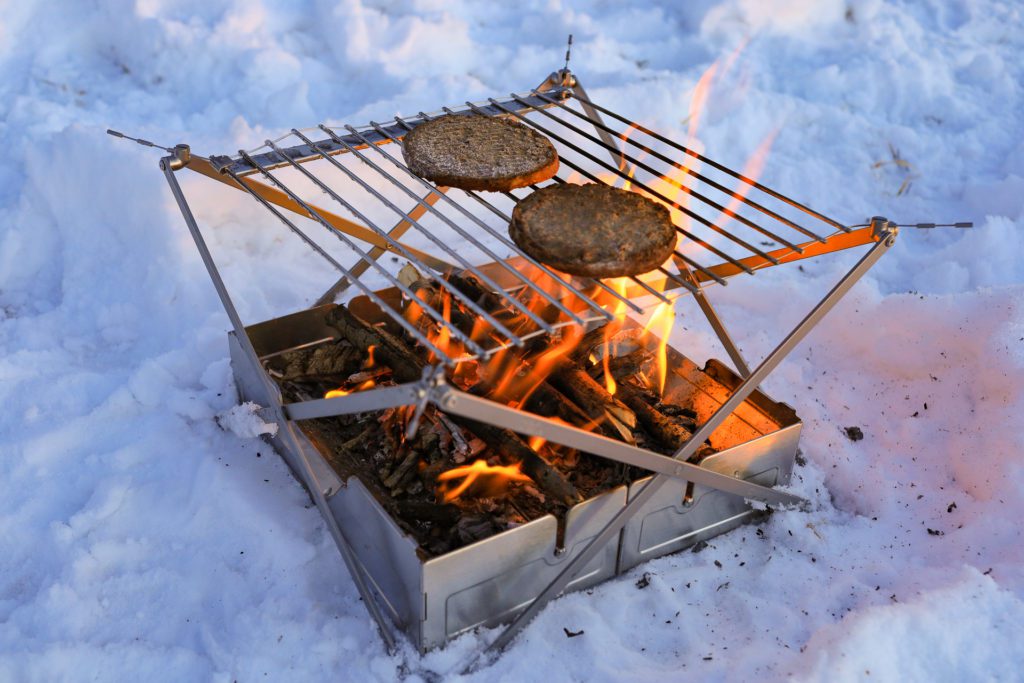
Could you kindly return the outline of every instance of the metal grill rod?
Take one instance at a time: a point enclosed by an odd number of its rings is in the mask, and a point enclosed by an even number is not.
[[[552,304],[578,324],[582,325],[583,321],[542,288],[537,287],[518,271],[507,264],[500,257],[453,221],[434,207],[426,204],[413,192],[396,178],[350,145],[342,141],[331,131],[324,128],[332,138],[340,141],[355,155],[394,185],[426,207],[428,212],[438,217],[448,225],[458,234],[467,240],[496,262],[502,264],[505,269]],[[517,298],[506,293],[503,289],[473,266],[469,265],[468,269],[493,288],[498,295],[503,297],[525,314],[540,327],[549,333],[553,331],[551,325],[534,313],[530,308]],[[350,126],[345,128],[362,140],[367,140],[360,133]],[[436,241],[430,232],[425,230],[418,223],[413,222],[416,227]],[[335,159],[324,156],[334,164],[340,166]],[[409,176],[416,177],[404,167],[399,167],[406,170]],[[381,196],[381,201],[391,204]],[[374,145],[375,150],[382,151],[379,147]]]
[[[271,170],[288,165],[290,159],[303,163],[312,159],[319,158],[319,154],[306,145],[299,145],[286,148],[287,156],[282,156],[272,150],[261,154],[245,153],[249,157],[254,159],[266,168]],[[233,159],[229,157],[213,157],[219,169],[225,167],[229,167],[243,177],[256,173],[256,168],[240,155],[240,159]],[[342,153],[343,149],[335,146],[333,140],[323,140],[318,143],[323,149],[327,149],[332,155]],[[374,144],[381,142],[383,138],[375,139],[378,133],[369,131],[370,125],[359,127],[367,130],[366,134]],[[564,89],[560,86],[550,90],[553,94]],[[488,103],[480,104],[490,110],[493,106]],[[389,126],[394,132],[399,132],[397,126]],[[529,100],[533,99],[533,95],[523,95]],[[276,141],[284,139],[287,135]],[[260,150],[268,146],[264,145]]]
[[[391,316],[409,333],[439,358],[447,358],[450,365],[455,362],[437,347],[414,326],[406,320],[403,315]],[[370,288],[358,277],[351,274],[348,270],[343,268],[342,271],[362,293],[385,312],[392,309]],[[297,234],[302,234],[300,230],[274,206],[244,183],[239,184],[272,214]],[[364,263],[369,257],[346,237],[338,237],[364,258]],[[233,177],[237,178],[233,171],[229,171]]]
[[[412,227],[408,217],[419,218],[425,211],[419,204],[411,209],[405,217],[397,222],[388,232],[389,236],[397,240],[401,238]],[[351,284],[348,277],[342,277],[320,296],[315,305],[317,306],[334,302],[335,298]],[[371,258],[378,260],[388,250],[384,247],[375,244],[368,253]],[[351,271],[354,276],[361,276],[368,268],[368,264],[361,260],[353,266]],[[423,202],[432,203],[436,202],[442,191],[431,191],[423,198]]]
[[[365,261],[384,276],[389,282],[412,300],[418,301],[421,309],[438,323],[448,329],[453,337],[457,338],[475,353],[485,357],[486,351],[444,318],[441,314],[429,306],[424,305],[412,290],[406,286],[341,232],[330,230],[335,235],[342,240]],[[287,194],[316,220],[329,229],[329,224],[309,205],[259,163],[242,150],[241,155],[270,181]],[[398,249],[412,262],[419,263],[401,244],[392,240],[361,213],[347,202],[339,198],[340,202],[362,221],[384,237]],[[425,342],[434,350],[441,351],[399,313],[387,306],[381,309],[397,322],[404,321],[408,326],[403,325],[419,342]],[[452,366],[455,362],[447,353],[441,352],[436,357],[443,359],[446,365]],[[474,302],[467,302],[470,308],[479,309]],[[480,312],[485,318],[489,315],[480,308]],[[495,325],[499,330],[503,327],[495,320]],[[363,291],[365,286],[360,286]]]
[[[602,131],[611,133],[627,143],[676,168],[683,168],[690,175],[725,194],[729,195],[797,231],[820,242],[822,237],[746,196],[737,196],[727,188],[697,171],[684,167],[656,150],[650,148],[626,134],[619,133],[602,122],[594,120],[556,100],[548,97],[542,93],[534,90],[536,96],[590,123]],[[717,204],[709,201],[703,196],[685,187],[680,187],[685,191],[717,208]],[[744,218],[733,212],[720,209],[727,215],[740,219]],[[783,244],[792,245],[776,236],[765,233]],[[635,159],[621,152],[625,158],[636,163]]]
[[[591,101],[588,103],[599,111],[635,128],[643,133],[695,158],[781,201],[845,232],[851,231],[848,227],[764,185],[735,171],[650,129]],[[574,98],[579,99],[577,95],[571,94]]]
[[[650,194],[681,211],[695,220],[755,254],[764,258],[768,258],[764,252],[751,245],[744,240],[715,225],[702,216],[670,199],[663,194],[649,187],[644,183],[631,177],[625,172],[608,163],[603,161],[557,134],[520,114],[499,104],[495,100],[491,100],[495,105],[516,117],[550,137],[558,141],[618,176],[643,189]],[[675,226],[677,231],[689,237],[706,249],[735,264],[739,263],[734,258],[719,250],[702,239],[689,233],[679,226]],[[578,172],[583,173],[583,168],[563,158],[564,163]],[[591,173],[587,176],[598,182]]]
[[[705,195],[668,176],[662,174],[641,160],[628,154],[623,149],[616,153],[624,160],[662,180],[742,224],[790,248],[799,249],[798,246],[732,210],[712,200]],[[684,167],[653,150],[640,145],[642,149],[672,166],[698,178],[707,184],[737,200],[744,201],[746,197],[734,193],[725,187],[688,168]],[[543,109],[537,108],[537,111],[586,138],[607,148],[606,143],[601,139]],[[788,220],[755,203],[750,204],[765,211],[772,217],[783,222]],[[793,227],[818,240],[823,239],[812,232],[805,230],[794,224]],[[571,108],[560,105],[564,109],[588,121],[590,120]],[[624,171],[623,164],[619,164],[620,171]],[[628,136],[621,136],[629,142]],[[521,103],[522,99],[512,98]],[[596,126],[598,122],[591,122]]]
[[[399,214],[407,217],[413,225],[449,253],[492,286],[497,285],[448,247],[437,240],[414,219],[407,216],[396,206],[373,189],[354,173],[342,166],[335,159],[325,156],[328,160],[342,170],[350,177]],[[472,298],[443,278],[434,278],[440,285],[459,298],[472,310],[480,315],[517,346],[522,345],[522,340],[475,303]],[[332,189],[301,165],[291,162],[298,170],[331,197],[354,213],[369,226],[377,231],[389,241],[393,241],[390,236],[354,209],[351,204],[343,199]],[[454,332],[458,328],[442,317],[440,322]],[[412,261],[412,256],[397,242],[393,243]],[[427,310],[431,309],[414,296],[420,308]],[[457,337],[463,340],[470,339],[460,331]],[[268,141],[269,145],[276,151],[280,152],[276,145]],[[425,264],[416,261],[417,265],[425,268]]]

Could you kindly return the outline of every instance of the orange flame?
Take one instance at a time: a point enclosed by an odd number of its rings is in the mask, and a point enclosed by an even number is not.
[[[446,482],[456,479],[464,479],[461,483],[445,491],[445,486],[441,485],[442,502],[447,503],[456,499],[479,480],[487,492],[491,492],[496,488],[500,490],[509,483],[515,481],[533,481],[520,471],[520,464],[505,466],[492,466],[482,459],[478,459],[469,465],[457,467],[442,473],[437,478],[437,482]]]
[[[610,370],[609,362],[612,355],[612,348],[611,339],[621,328],[626,316],[626,303],[620,299],[615,299],[614,320],[608,323],[604,328],[602,361],[606,388],[609,394],[615,395],[617,386]],[[625,297],[627,290],[627,277],[611,279],[608,284],[619,294]]]
[[[324,395],[325,400],[326,399],[341,397],[357,392],[366,390],[374,387],[376,384],[374,380],[370,379],[363,382],[353,389],[349,390],[341,388],[327,391]]]
[[[777,126],[759,144],[744,166],[742,176],[752,180],[758,180],[763,170],[765,162],[779,130]],[[737,180],[737,189],[731,193],[729,204],[725,207],[719,220],[727,220],[727,217],[735,217],[737,209],[750,190],[752,185]]]
[[[652,328],[657,328],[660,336],[657,348],[656,361],[659,384],[658,388],[659,394],[663,395],[668,371],[667,349],[668,339],[671,333],[675,320],[673,306],[669,303],[659,303],[643,328],[643,333],[649,333]]]
[[[547,441],[545,438],[538,436],[531,436],[528,440],[528,445],[530,449],[536,452],[540,452],[539,451]]]

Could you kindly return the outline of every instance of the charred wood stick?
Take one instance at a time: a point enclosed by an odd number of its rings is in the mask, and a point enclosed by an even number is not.
[[[409,472],[413,471],[420,459],[420,455],[417,448],[410,446],[405,446],[407,452],[404,457],[391,473],[382,482],[392,493]]]
[[[579,366],[574,364],[562,363],[549,378],[553,385],[571,399],[588,415],[593,419],[600,420],[607,416],[628,429],[627,433],[638,424],[636,415],[630,408],[614,397]],[[631,441],[631,433],[627,438]]]
[[[585,427],[591,424],[592,420],[584,411],[561,392],[545,381],[539,385],[526,401],[524,407],[528,410],[545,417],[556,417],[568,423],[581,427]]]
[[[436,284],[424,278],[413,283],[410,287],[420,299],[410,301],[406,306],[427,306],[439,312],[444,312],[444,297],[449,294],[441,290]],[[468,337],[472,335],[477,318],[461,308],[457,299],[449,298],[447,320],[457,327],[460,331]],[[431,325],[434,321],[424,315],[419,318],[422,322],[421,327]]]
[[[413,382],[421,379],[426,362],[418,356],[403,342],[385,330],[370,325],[353,314],[344,305],[338,305],[326,315],[326,323],[337,330],[344,338],[357,347],[365,349],[371,345],[375,346],[375,357],[391,368],[394,376],[399,382]]]
[[[454,286],[469,297],[517,334],[524,334],[537,329],[535,323],[520,311],[512,306],[511,302],[503,299],[512,295],[499,295],[491,290],[474,276],[468,273],[457,273],[449,270],[445,278]],[[529,338],[525,343],[524,349],[531,353],[546,347],[550,339],[549,335],[544,334]],[[542,319],[552,321],[557,318],[557,308],[548,306],[543,309],[535,312]]]
[[[521,463],[521,471],[535,481],[539,488],[567,506],[580,502],[582,498],[571,483],[559,472],[529,447],[523,439],[510,430],[462,417],[451,416],[453,420],[467,428],[481,439],[507,463]]]
[[[568,423],[581,427],[592,426],[593,420],[583,410],[545,380],[536,387],[521,407],[529,411],[544,417],[556,417]],[[487,380],[481,380],[468,391],[472,394],[500,402],[505,402],[504,398],[496,395],[497,390],[492,383]]]
[[[618,386],[616,395],[633,410],[644,429],[656,440],[663,445],[677,451],[692,436],[692,432],[679,423],[664,415],[647,402],[640,391],[627,383],[623,383]]]
[[[345,343],[329,343],[312,349],[303,349],[283,354],[277,369],[282,379],[286,381],[338,381],[359,370],[365,358],[365,351]]]

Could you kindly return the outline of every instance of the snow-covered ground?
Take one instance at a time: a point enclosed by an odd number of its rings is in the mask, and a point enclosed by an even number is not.
[[[98,3],[16,2],[0,2],[0,460],[0,680],[423,680],[448,673],[490,634],[468,634],[442,652],[386,654],[315,509],[263,440],[215,420],[236,404],[227,356],[226,319],[156,165],[157,153],[104,135],[108,126],[166,144],[187,141],[201,154],[253,147],[269,135],[328,119],[355,122],[531,87],[560,65],[567,33],[576,34],[573,66],[595,99],[666,131],[682,132],[694,86],[708,65],[749,41],[708,99],[698,135],[711,157],[740,167],[770,130],[780,128],[762,179],[852,224],[879,213],[901,221],[975,220],[975,230],[904,231],[894,249],[766,384],[770,394],[795,406],[806,424],[794,490],[816,502],[812,513],[776,513],[767,523],[718,537],[702,552],[665,557],[597,588],[553,602],[498,662],[470,680],[858,679],[907,680],[1019,679],[1024,676],[1024,469],[1021,464],[1024,421],[1024,11],[1019,3],[974,0],[663,3],[560,2],[500,3],[361,0],[114,0]],[[330,271],[296,267],[301,249],[279,231],[253,230],[222,190],[192,182],[190,198],[248,322],[267,319],[308,303],[332,280]],[[856,257],[846,254],[773,270],[711,293],[749,356],[761,357]],[[673,341],[696,357],[715,352],[711,334],[685,304]],[[841,430],[859,425],[866,437],[851,443]]]

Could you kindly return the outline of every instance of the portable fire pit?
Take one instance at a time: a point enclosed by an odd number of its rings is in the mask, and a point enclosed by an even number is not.
[[[762,394],[758,386],[895,241],[898,227],[881,217],[857,227],[839,223],[591,100],[567,67],[529,92],[443,109],[448,114],[510,117],[536,129],[556,145],[562,166],[550,183],[603,182],[638,192],[670,207],[680,240],[671,261],[645,275],[603,282],[567,276],[529,258],[506,235],[511,208],[534,188],[487,194],[436,186],[408,172],[400,148],[405,133],[439,113],[369,123],[292,131],[256,150],[204,159],[180,144],[160,164],[233,326],[228,342],[240,396],[263,407],[263,418],[279,426],[272,441],[315,501],[386,644],[394,643],[385,613],[423,651],[476,627],[512,623],[489,647],[500,650],[553,596],[601,582],[648,559],[674,552],[750,520],[767,506],[802,506],[803,499],[771,487],[788,483],[802,425],[793,409]],[[312,308],[246,327],[240,319],[174,173],[186,168],[247,194],[343,276]],[[868,244],[862,257],[760,364],[748,366],[704,291],[764,268]],[[700,367],[666,343],[674,301],[692,294],[731,360],[731,368],[715,359]],[[335,256],[307,231],[310,226],[341,241],[343,256]]]

